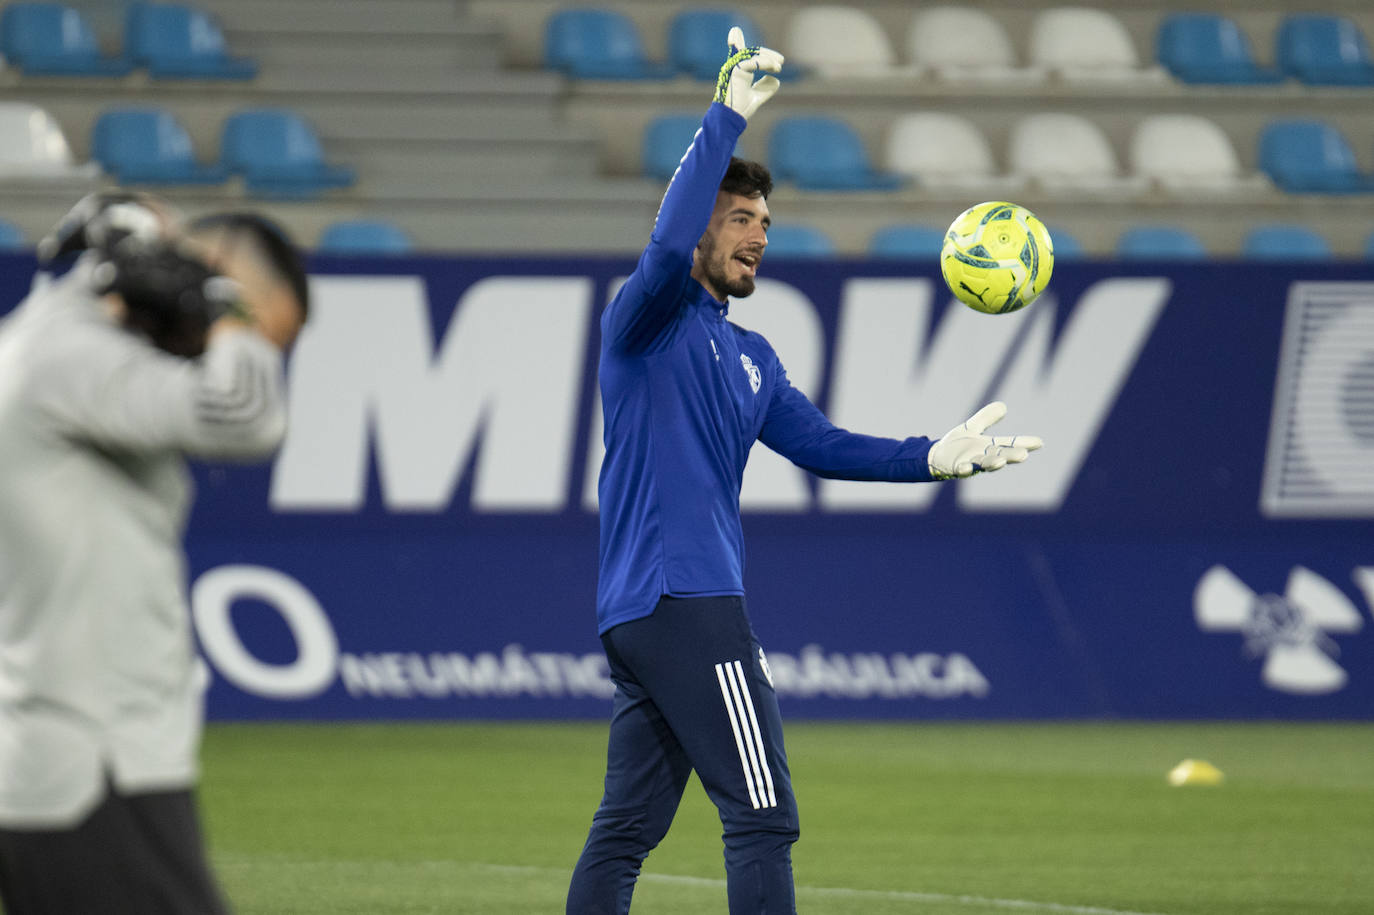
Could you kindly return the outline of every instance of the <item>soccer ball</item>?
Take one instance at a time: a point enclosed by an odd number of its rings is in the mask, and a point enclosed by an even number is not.
[[[1043,223],[1029,210],[1010,202],[992,201],[978,204],[964,211],[954,220],[946,234],[940,257],[942,275],[953,294],[963,303],[980,312],[998,314],[1016,311],[1031,303],[1042,293],[1049,281],[1054,263],[1053,241]]]

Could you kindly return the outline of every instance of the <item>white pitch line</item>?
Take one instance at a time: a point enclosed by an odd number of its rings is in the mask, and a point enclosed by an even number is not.
[[[1158,913],[1017,899],[896,890],[873,890],[852,888],[814,887],[798,885],[795,889],[798,896],[814,896],[934,903],[1035,912],[1060,913],[1064,915],[1164,915]],[[640,874],[639,881],[720,888],[726,887],[726,880],[683,875]],[[475,867],[489,871],[550,874],[563,872],[554,869],[528,866],[488,864],[469,862]]]
[[[1056,913],[1060,915],[1164,915],[1160,913],[1029,900],[912,891],[796,886],[797,896],[863,899],[1006,909],[1024,912]],[[355,872],[362,867],[383,867],[394,871],[412,867],[443,870],[453,868],[516,875],[551,876],[566,879],[571,873],[562,869],[523,865],[512,865],[460,860],[391,861],[296,860],[288,857],[222,853],[215,856],[223,860],[242,859],[252,861],[274,858],[295,866],[318,866]],[[687,875],[640,874],[639,881],[724,889],[727,881],[717,878],[706,878]]]

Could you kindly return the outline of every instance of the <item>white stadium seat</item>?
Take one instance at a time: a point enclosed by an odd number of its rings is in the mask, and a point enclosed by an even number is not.
[[[1136,126],[1131,138],[1128,159],[1131,171],[1157,184],[1167,191],[1184,194],[1203,192],[1226,193],[1263,192],[1273,186],[1260,172],[1245,172],[1229,138],[1219,125],[1205,117],[1186,114],[1161,114],[1144,117]]]
[[[1028,115],[1015,124],[1010,137],[1008,157],[1014,173],[1021,174],[1048,190],[1075,190],[1108,195],[1133,195],[1148,188],[1148,181],[1139,175],[1123,175],[1108,140],[1101,130],[1089,120],[1074,114],[1050,112]]]
[[[928,69],[938,78],[953,81],[1004,81],[1027,82],[1044,79],[1043,69],[1016,66],[1017,57],[1006,29],[998,19],[984,10],[958,6],[936,6],[917,11],[912,18],[907,35],[907,51],[909,63],[923,70]]]
[[[1031,64],[1068,81],[1089,82],[1107,80],[1123,80],[1164,82],[1168,80],[1167,72],[1157,65],[1144,67],[1130,35],[1124,24],[1113,14],[1102,9],[1075,7],[1056,7],[1043,10],[1035,16],[1030,30],[1028,58]]]
[[[76,164],[67,140],[60,126],[50,113],[38,106],[20,102],[0,102],[0,179],[90,178],[99,174],[99,166],[93,163]]]
[[[883,77],[910,71],[899,67],[891,41],[880,23],[864,11],[847,6],[813,6],[797,10],[791,18],[786,42],[777,47],[784,50],[788,62],[816,72],[822,78],[845,76]]]
[[[935,112],[919,112],[900,116],[895,119],[887,138],[883,165],[891,171],[911,176],[924,186],[1011,191],[1025,184],[1024,177],[1000,174],[987,139],[974,123],[959,115]]]

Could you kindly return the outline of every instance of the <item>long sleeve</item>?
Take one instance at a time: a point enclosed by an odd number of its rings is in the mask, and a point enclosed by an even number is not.
[[[695,247],[708,226],[720,183],[728,167],[737,140],[747,124],[744,118],[727,106],[713,102],[663,197],[649,242],[641,256],[637,267],[602,315],[602,334],[606,345],[627,352],[647,352],[676,317],[682,303],[683,288],[690,278]]]
[[[758,440],[809,472],[825,478],[868,481],[918,482],[931,480],[927,459],[932,440],[918,436],[900,440],[853,433],[833,425],[809,399],[789,383],[782,365],[777,363],[777,384]]]
[[[160,352],[125,331],[103,322],[89,321],[56,345],[37,384],[42,392],[40,404],[60,432],[113,451],[142,453],[172,450],[199,457],[246,460],[264,459],[273,453],[285,435],[286,413],[281,354],[273,345],[249,330],[220,333],[199,360],[187,360]]]

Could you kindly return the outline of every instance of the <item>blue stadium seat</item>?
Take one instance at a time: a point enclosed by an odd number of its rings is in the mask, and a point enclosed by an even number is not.
[[[121,184],[219,184],[227,180],[228,173],[222,166],[215,164],[205,165],[196,161],[191,139],[184,126],[170,111],[153,107],[111,109],[100,114],[93,128],[91,140],[91,156]]]
[[[1281,71],[1305,83],[1315,85],[1374,85],[1374,63],[1365,35],[1353,21],[1343,16],[1312,14],[1294,14],[1286,17],[1281,23],[1276,36],[1276,61]]]
[[[351,168],[326,164],[318,138],[310,125],[295,111],[276,108],[257,108],[238,111],[226,120],[221,137],[221,162],[230,172],[244,175],[246,191],[255,196],[279,198],[302,198],[315,196],[327,189],[351,186],[356,178]]]
[[[760,29],[749,16],[724,9],[687,9],[676,14],[668,25],[668,47],[669,63],[675,70],[701,80],[716,81],[722,63],[730,55],[726,40],[731,27],[740,26],[749,45],[761,45],[765,43]]]
[[[1325,122],[1314,120],[1293,119],[1270,122],[1262,130],[1259,140],[1258,165],[1283,190],[1296,193],[1357,193],[1374,191],[1374,177],[1360,173],[1353,150],[1339,129]]]
[[[409,235],[393,223],[383,220],[358,219],[338,221],[327,226],[321,234],[317,247],[319,252],[339,254],[383,254],[390,255],[405,254],[414,250],[414,245]]]
[[[946,230],[933,226],[910,224],[898,224],[880,228],[871,239],[867,250],[871,257],[889,259],[928,259],[934,262],[938,259],[944,240]]]
[[[666,181],[672,177],[703,121],[700,113],[665,115],[656,118],[646,127],[642,142],[642,174],[647,177]]]
[[[544,59],[546,67],[579,79],[627,80],[667,79],[674,75],[674,69],[668,64],[652,62],[647,59],[637,27],[627,14],[607,9],[571,9],[554,12],[546,22]]]
[[[794,258],[820,258],[832,256],[837,252],[834,243],[823,231],[811,226],[798,224],[770,225],[767,233],[768,243],[765,253],[765,258],[773,257]]]
[[[1178,13],[1168,15],[1162,20],[1157,33],[1156,52],[1158,61],[1176,77],[1186,83],[1201,84],[1272,84],[1283,81],[1283,75],[1276,70],[1259,66],[1255,61],[1248,38],[1234,21],[1222,15],[1207,13]]]
[[[0,251],[13,252],[24,250],[29,247],[28,243],[22,230],[18,226],[0,218]]]
[[[9,3],[0,13],[0,52],[11,66],[17,66],[24,74],[55,75],[122,76],[132,71],[132,63],[127,58],[102,56],[92,29],[78,10],[59,3],[41,2]]]
[[[799,187],[812,190],[888,190],[900,187],[907,181],[904,177],[874,169],[861,139],[847,123],[833,118],[818,116],[785,117],[775,125],[769,139],[769,163],[777,180],[794,182]]]
[[[1136,226],[1126,230],[1117,241],[1116,255],[1122,259],[1175,260],[1202,260],[1208,257],[1206,247],[1196,235],[1185,229],[1171,226]]]
[[[128,8],[125,20],[125,51],[136,65],[146,66],[152,78],[251,79],[257,74],[257,64],[250,60],[232,56],[228,51],[224,36],[217,22],[205,12],[181,5],[168,3],[134,2]]]
[[[1074,235],[1060,228],[1049,229],[1055,256],[1056,263],[1065,261],[1080,260],[1086,256],[1081,241]]]
[[[742,28],[747,42],[751,45],[766,45],[766,40],[755,20],[745,14],[726,9],[713,8],[709,9],[691,9],[680,12],[670,21],[667,34],[669,64],[675,71],[703,81],[716,81],[721,65],[729,54],[727,39],[730,28],[737,25]],[[804,75],[805,69],[788,62],[777,75],[781,80],[798,79]]]
[[[1334,255],[1329,243],[1324,237],[1313,230],[1303,226],[1290,224],[1272,224],[1254,228],[1246,235],[1242,243],[1241,255],[1247,259],[1264,260],[1328,260]]]

